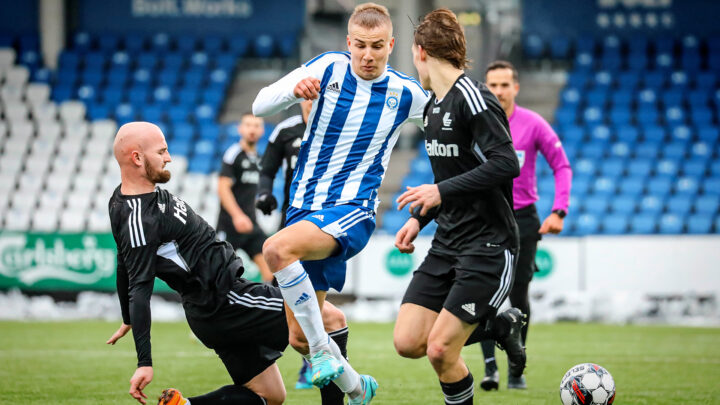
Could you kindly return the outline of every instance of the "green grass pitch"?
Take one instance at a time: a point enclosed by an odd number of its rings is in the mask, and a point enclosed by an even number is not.
[[[502,378],[500,392],[483,393],[477,384],[483,373],[481,352],[477,345],[465,349],[463,354],[476,378],[475,404],[559,404],[558,384],[564,372],[576,363],[596,361],[613,373],[618,389],[616,404],[679,404],[720,403],[720,329],[702,328],[617,326],[587,324],[556,324],[552,325],[533,325],[530,331],[527,376],[529,390],[509,392],[504,388],[506,378]],[[0,322],[0,404],[130,404],[135,403],[127,393],[128,381],[134,370],[135,356],[132,338],[128,335],[112,348],[103,343],[116,330],[117,323],[89,321],[48,323]],[[426,359],[408,360],[397,357],[392,345],[392,324],[355,324],[350,325],[350,361],[360,372],[373,374],[381,385],[373,404],[443,404],[437,380]],[[155,323],[152,330],[155,379],[144,391],[152,398],[171,385],[188,395],[201,394],[231,382],[218,358],[190,336],[186,323]],[[288,405],[320,404],[319,393],[316,389],[299,391],[293,388],[300,360],[291,348],[279,363],[285,379]],[[503,354],[499,352],[502,377],[505,371]]]

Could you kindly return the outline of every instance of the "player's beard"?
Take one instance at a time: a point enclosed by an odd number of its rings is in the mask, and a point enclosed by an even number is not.
[[[169,181],[171,177],[171,173],[167,170],[156,170],[150,166],[146,159],[144,164],[146,171],[147,176],[150,181],[155,184],[163,184]]]

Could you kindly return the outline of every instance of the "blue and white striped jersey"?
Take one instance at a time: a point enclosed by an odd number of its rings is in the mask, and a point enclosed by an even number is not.
[[[322,82],[319,98],[314,101],[301,147],[290,193],[292,207],[314,210],[351,203],[374,209],[378,206],[377,194],[386,170],[391,151],[395,144],[402,124],[409,120],[422,128],[423,109],[429,98],[428,94],[415,79],[394,70],[389,66],[378,78],[368,81],[361,78],[352,71],[349,52],[327,52],[314,58],[273,84],[261,90],[253,104],[253,114],[260,116],[270,115],[301,101],[293,95],[294,86],[303,78],[314,77]]]

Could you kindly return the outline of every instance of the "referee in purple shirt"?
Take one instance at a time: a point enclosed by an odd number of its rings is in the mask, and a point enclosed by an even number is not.
[[[514,179],[513,188],[514,209],[520,232],[520,247],[514,284],[509,295],[511,306],[520,309],[530,319],[529,284],[536,270],[535,259],[537,244],[543,233],[559,234],[563,228],[563,221],[568,209],[572,175],[570,165],[559,138],[548,123],[539,114],[514,104],[519,90],[518,73],[511,63],[504,61],[495,61],[486,68],[486,85],[499,101],[509,120],[512,140],[517,153],[521,169],[519,176]],[[541,224],[534,203],[538,200],[537,187],[536,164],[538,152],[542,153],[553,170],[555,181],[555,195],[552,212]],[[485,360],[486,374],[480,385],[485,390],[497,389],[499,385],[499,375],[495,358],[493,341],[485,341],[481,343]],[[508,389],[525,389],[526,385],[524,376],[516,378],[508,375]],[[524,325],[522,332],[523,342],[527,342],[528,325]]]

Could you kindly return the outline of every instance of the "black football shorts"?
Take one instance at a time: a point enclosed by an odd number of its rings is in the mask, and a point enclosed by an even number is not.
[[[453,256],[429,253],[423,262],[415,272],[403,299],[403,303],[413,303],[437,312],[444,308],[466,323],[475,324],[488,319],[493,319],[512,287],[514,272],[515,258],[508,249],[495,256]]]

